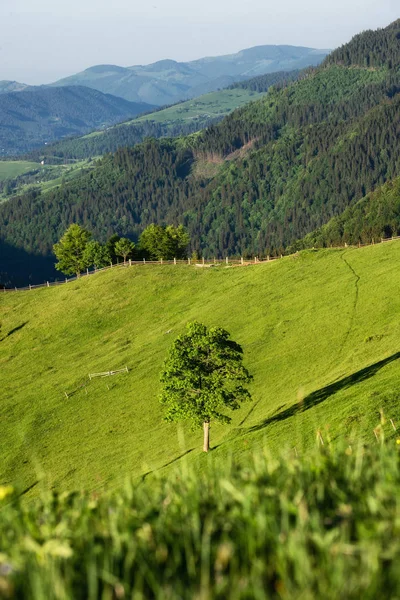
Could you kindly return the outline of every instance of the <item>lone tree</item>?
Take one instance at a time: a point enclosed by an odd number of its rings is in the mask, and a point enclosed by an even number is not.
[[[89,266],[87,254],[85,252],[87,246],[91,239],[91,233],[77,224],[72,224],[66,231],[58,243],[53,246],[53,250],[59,262],[55,265],[57,269],[65,274],[74,274],[78,275]]]
[[[204,440],[203,451],[209,452],[209,428],[212,420],[230,424],[231,418],[223,413],[223,409],[235,410],[239,408],[242,402],[252,400],[249,391],[244,387],[252,378],[248,371],[243,365],[243,351],[240,345],[229,339],[230,334],[222,328],[214,327],[207,328],[203,323],[193,322],[187,325],[186,332],[175,340],[164,363],[161,376],[162,390],[160,401],[167,405],[166,421],[191,420],[194,428],[203,426]]]
[[[120,238],[116,243],[114,247],[115,252],[118,256],[122,256],[124,260],[124,264],[125,263],[128,256],[132,255],[135,247],[135,245],[133,242],[126,238]]]

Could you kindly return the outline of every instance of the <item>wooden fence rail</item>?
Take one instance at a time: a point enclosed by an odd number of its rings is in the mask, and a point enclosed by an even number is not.
[[[127,365],[124,369],[114,370],[115,371],[110,371],[99,373],[89,374],[89,380],[92,380],[93,378],[100,377],[106,377],[114,375],[125,372],[128,373],[128,369]]]
[[[239,258],[241,259],[230,259],[228,256],[223,259],[206,259],[202,258],[200,263],[191,259],[183,260],[169,260],[149,261],[145,259],[138,261],[130,260],[123,263],[113,264],[109,266],[86,271],[78,276],[75,276],[58,281],[48,282],[41,284],[29,285],[24,287],[18,288],[17,287],[9,288],[4,287],[1,292],[5,293],[19,291],[29,291],[40,288],[56,286],[75,281],[83,277],[92,275],[100,272],[118,268],[124,268],[134,266],[150,266],[173,265],[183,265],[192,266],[196,268],[210,268],[223,265],[228,267],[256,265],[263,264],[281,259],[283,255],[276,257],[267,256],[264,260],[257,257],[250,259]],[[331,246],[331,248],[359,248],[392,241],[396,240],[400,240],[400,236],[383,239],[373,240],[371,244],[346,245],[335,247]],[[285,255],[289,257],[294,255]]]

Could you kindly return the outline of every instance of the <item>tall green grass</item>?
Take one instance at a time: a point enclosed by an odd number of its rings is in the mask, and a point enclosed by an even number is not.
[[[45,492],[36,502],[24,503],[16,493],[0,488],[0,495],[6,496],[0,504],[0,597],[33,600],[108,600],[131,598],[136,600],[285,599],[356,599],[397,598],[400,587],[400,504],[400,475],[398,451],[395,444],[384,445],[379,437],[379,443],[367,451],[361,443],[339,449],[331,445],[297,456],[272,456],[269,451],[259,452],[240,467],[233,460],[224,465],[211,463],[201,476],[185,462],[168,478],[157,476],[142,484],[130,481],[111,493],[93,494]]]

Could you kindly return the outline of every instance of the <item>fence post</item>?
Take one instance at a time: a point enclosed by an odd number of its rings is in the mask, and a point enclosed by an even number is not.
[[[244,260],[242,256],[241,258],[241,264],[243,265],[244,264]]]
[[[283,256],[282,253],[280,257],[282,260]]]
[[[254,263],[257,263],[257,257],[254,257]]]
[[[213,262],[214,260],[214,265],[216,262],[216,258],[214,256]]]
[[[31,284],[29,284],[29,288],[31,291],[32,287]],[[5,288],[4,287],[4,289],[5,289]]]
[[[65,283],[69,282],[68,281],[67,277],[65,280]]]
[[[227,255],[226,260],[226,265],[230,264],[229,263],[229,260]]]
[[[146,261],[144,257],[143,260],[144,265]]]
[[[132,265],[132,261],[133,260],[129,259],[129,264],[130,268]]]
[[[160,259],[161,265],[163,264],[163,258]]]
[[[114,267],[113,266],[112,260],[110,263],[110,268]]]
[[[89,269],[88,268],[86,269],[87,275],[89,275]]]
[[[268,254],[267,256],[267,262],[271,261],[270,260],[270,256]]]
[[[18,291],[17,288],[18,287],[15,287],[15,291]],[[4,289],[5,291],[5,288]]]
[[[174,259],[174,265],[178,264],[177,263],[177,261],[175,257]]]
[[[49,281],[47,281],[47,287],[50,287]]]
[[[203,266],[205,264],[205,260],[203,255],[202,262]]]
[[[188,261],[188,265],[191,265],[191,259],[189,256]]]

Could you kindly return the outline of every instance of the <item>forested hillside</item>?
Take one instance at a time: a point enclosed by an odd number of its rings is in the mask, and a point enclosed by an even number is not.
[[[341,214],[333,218],[329,222],[308,235],[302,240],[295,243],[293,249],[299,249],[313,247],[325,247],[359,243],[368,244],[380,241],[381,237],[387,238],[400,235],[400,176],[380,187],[355,204],[349,207]]]
[[[251,78],[243,82],[233,84],[228,88],[168,107],[120,124],[111,127],[104,131],[96,132],[83,136],[60,141],[37,149],[29,153],[28,159],[39,160],[45,159],[53,163],[61,162],[67,159],[79,159],[97,156],[116,151],[120,148],[136,145],[148,137],[156,138],[185,136],[217,123],[235,109],[257,99],[258,94],[266,93],[271,86],[282,86],[298,78],[301,71],[293,71],[289,72],[281,71]]]
[[[200,134],[176,140],[150,141],[131,149],[123,149],[106,158],[89,174],[45,196],[35,192],[12,200],[0,207],[0,237],[9,244],[45,255],[69,223],[75,221],[88,226],[101,240],[114,231],[134,238],[151,222],[183,223],[191,234],[193,248],[207,255],[252,254],[264,255],[279,252],[342,213],[380,185],[400,175],[400,148],[398,141],[400,126],[400,22],[384,30],[363,34],[329,58],[324,66],[303,74],[299,81],[280,89],[274,88],[262,99],[234,112],[217,125],[212,126]],[[376,65],[372,68],[361,65],[355,50],[363,44],[372,48]],[[384,218],[378,227],[383,234],[387,225]],[[349,56],[348,64],[342,65],[344,53]]]
[[[83,134],[97,127],[113,124],[124,119],[152,110],[152,106],[141,103],[134,103],[87,88],[77,86],[60,88],[34,88],[26,90],[0,94],[0,155],[13,155],[22,153],[51,141],[75,134]]]

